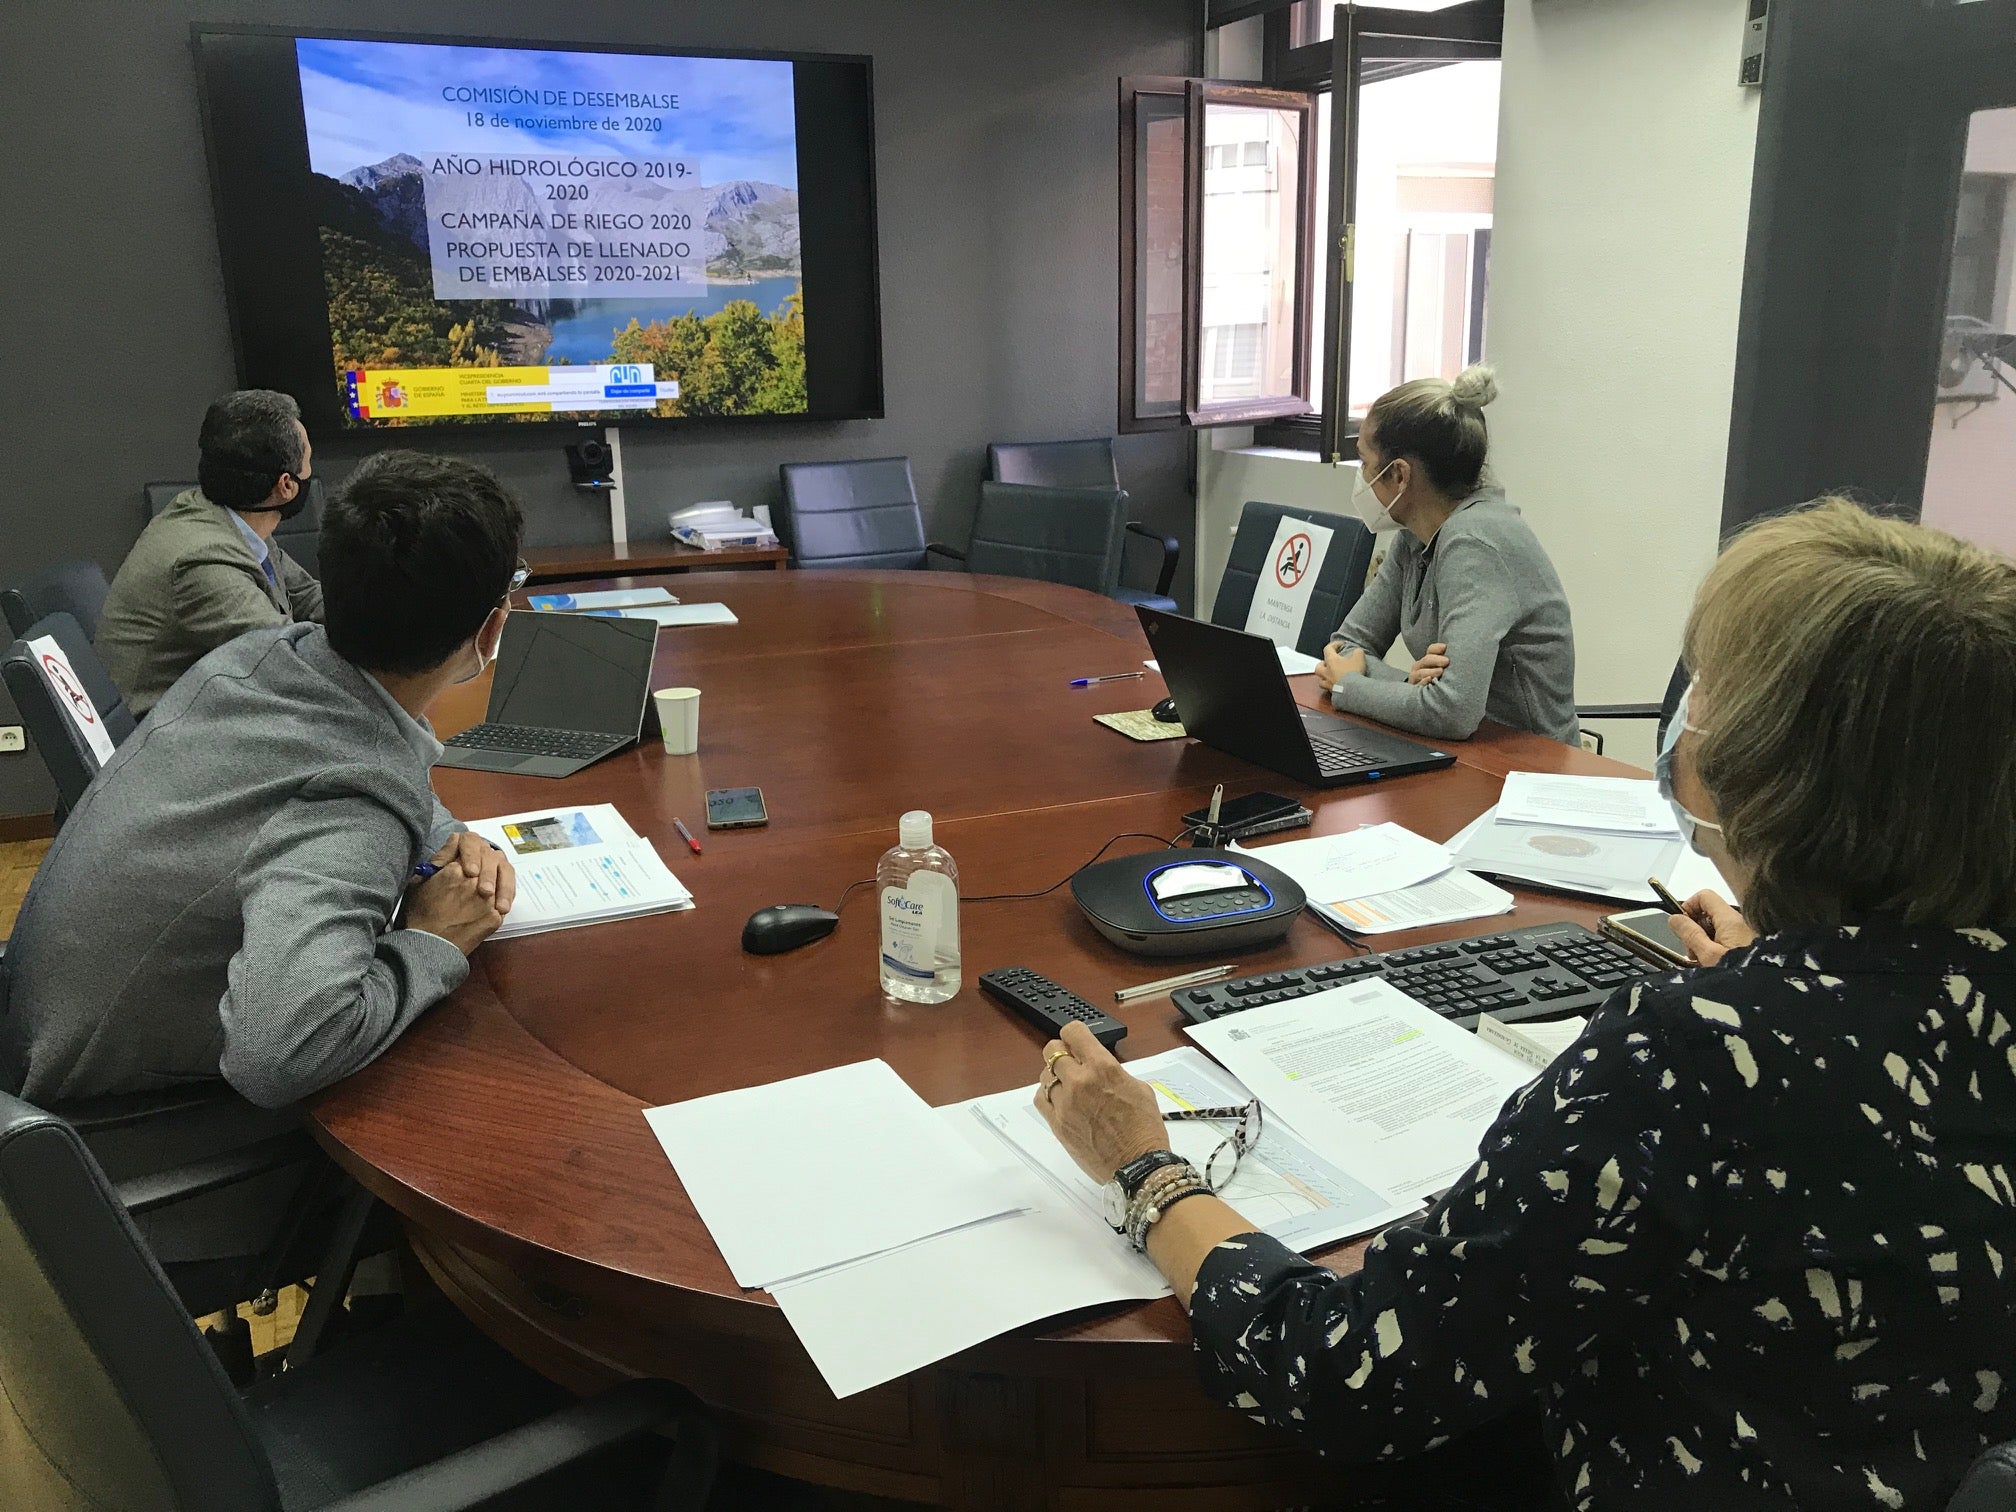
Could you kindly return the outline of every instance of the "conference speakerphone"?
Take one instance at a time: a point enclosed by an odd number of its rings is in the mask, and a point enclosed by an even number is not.
[[[1484,1011],[1506,1022],[1592,1013],[1616,989],[1659,971],[1625,948],[1579,925],[1562,923],[1530,927],[1493,935],[1369,955],[1175,991],[1171,997],[1187,1020],[1195,1024],[1378,976],[1460,1027],[1473,1028]]]

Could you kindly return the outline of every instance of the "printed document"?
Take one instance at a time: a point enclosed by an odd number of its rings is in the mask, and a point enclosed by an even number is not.
[[[1677,821],[1670,805],[1660,795],[1654,780],[1516,772],[1506,775],[1498,809],[1499,822],[1541,825],[1633,835],[1679,836]]]
[[[1678,837],[1632,836],[1561,826],[1506,823],[1495,806],[1450,841],[1459,865],[1490,875],[1563,891],[1626,901],[1653,902],[1657,900],[1646,881],[1651,876],[1667,877],[1687,847]]]
[[[493,938],[504,939],[546,931],[693,908],[693,896],[665,866],[652,845],[634,833],[613,804],[582,808],[541,810],[469,823],[469,829],[501,849],[516,870],[517,900]]]
[[[1527,1081],[1531,1070],[1410,999],[1389,984],[1375,979],[1187,1027],[1188,1035],[1256,1093],[1270,1113],[1288,1122],[1316,1153],[1373,1187],[1390,1201],[1416,1207],[1424,1194],[1444,1190],[1475,1161],[1480,1140],[1507,1098]]]
[[[1506,914],[1516,906],[1514,896],[1462,869],[1451,869],[1443,874],[1399,890],[1333,904],[1310,904],[1324,920],[1353,934],[1372,935],[1429,927]]]
[[[966,1144],[947,1139],[931,1109],[884,1061],[870,1060],[812,1074],[646,1110],[647,1120],[740,1286],[767,1287],[1021,1209],[1024,1187],[1010,1179],[1006,1155],[990,1163]]]
[[[1311,901],[1330,905],[1407,888],[1448,871],[1454,862],[1449,850],[1394,823],[1381,823],[1338,834],[1270,844],[1251,852],[1297,881]]]
[[[590,612],[606,610],[618,610],[640,606],[677,604],[679,600],[662,587],[582,592],[577,594],[535,594],[529,596],[528,603],[533,610],[543,612]]]

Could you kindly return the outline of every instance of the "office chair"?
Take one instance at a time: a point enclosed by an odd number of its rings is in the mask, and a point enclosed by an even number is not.
[[[278,525],[272,539],[295,561],[311,574],[319,577],[319,540],[324,511],[324,495],[320,476],[311,476],[308,487],[309,502],[298,515]],[[154,481],[143,485],[147,520],[157,517],[182,493],[197,487],[195,482]]]
[[[1244,629],[1262,574],[1272,572],[1271,554],[1281,520],[1291,519],[1328,528],[1333,534],[1310,597],[1295,650],[1318,657],[1362,595],[1374,552],[1374,538],[1359,521],[1349,517],[1258,501],[1245,503],[1211,614],[1212,623]]]
[[[1656,720],[1655,735],[1655,749],[1663,745],[1668,727],[1675,713],[1679,699],[1691,680],[1684,665],[1677,662],[1665,693],[1658,703],[1632,703],[1577,706],[1577,717],[1585,724],[1591,721],[1618,720]],[[1604,741],[1600,732],[1585,732],[1586,737],[1593,739],[1595,754],[1604,754]]]
[[[0,609],[13,636],[25,636],[36,621],[58,612],[67,612],[77,621],[87,639],[93,641],[110,584],[96,561],[80,559],[58,562],[19,587],[0,590]]]
[[[1115,598],[1121,568],[1128,494],[1115,487],[1040,487],[987,481],[981,484],[981,497],[965,558],[969,571],[1056,582]]]
[[[510,1506],[613,1507],[608,1481],[618,1468],[600,1455],[628,1444],[641,1457],[654,1431],[677,1431],[669,1465],[628,1465],[631,1476],[655,1479],[658,1509],[703,1506],[715,1471],[715,1435],[702,1409],[681,1387],[637,1380],[573,1405],[440,1303],[423,1316],[371,1333],[237,1395],[223,1377],[75,1129],[17,1099],[0,1093],[0,1373],[0,1505],[49,1509],[200,1507],[210,1512],[442,1512],[485,1505],[539,1482],[540,1499]],[[565,1470],[567,1486],[539,1478]]]
[[[2016,1507],[2016,1441],[1992,1446],[1974,1461],[1946,1506],[1946,1512],[2007,1512]]]
[[[92,711],[116,747],[132,730],[136,722],[75,617],[59,611],[38,621],[0,657],[0,674],[58,791],[58,821],[74,807],[100,768],[100,759],[67,710],[72,691],[88,698]],[[28,647],[29,640],[53,636],[83,686],[69,691],[59,689]]]
[[[1041,487],[1119,488],[1120,484],[1112,437],[1044,443],[996,443],[988,445],[988,478],[994,482]],[[1152,592],[1119,585],[1107,595],[1127,603],[1174,612],[1178,608],[1170,593],[1180,558],[1179,541],[1139,521],[1126,521],[1126,533],[1155,542],[1161,554],[1156,583]]]
[[[908,457],[780,465],[784,501],[774,517],[777,531],[795,566],[803,568],[866,568],[923,569],[933,553],[960,560],[961,553],[926,542],[922,516]]]

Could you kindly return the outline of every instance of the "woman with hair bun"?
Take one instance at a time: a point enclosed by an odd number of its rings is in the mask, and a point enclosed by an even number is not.
[[[1566,593],[1543,547],[1500,488],[1485,482],[1488,433],[1482,411],[1499,392],[1491,368],[1473,365],[1454,380],[1420,379],[1395,388],[1375,402],[1358,435],[1361,474],[1352,499],[1353,512],[1372,532],[1395,536],[1380,570],[1334,637],[1317,677],[1337,708],[1439,740],[1468,739],[1486,718],[1574,745],[1580,732],[1574,704],[1574,644]],[[1415,665],[1405,674],[1383,661],[1396,638],[1404,641]]]

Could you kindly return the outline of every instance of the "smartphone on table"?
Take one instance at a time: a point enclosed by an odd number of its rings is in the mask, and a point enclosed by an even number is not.
[[[769,820],[761,789],[756,786],[710,790],[706,794],[707,825],[710,830],[740,829],[765,826]]]

